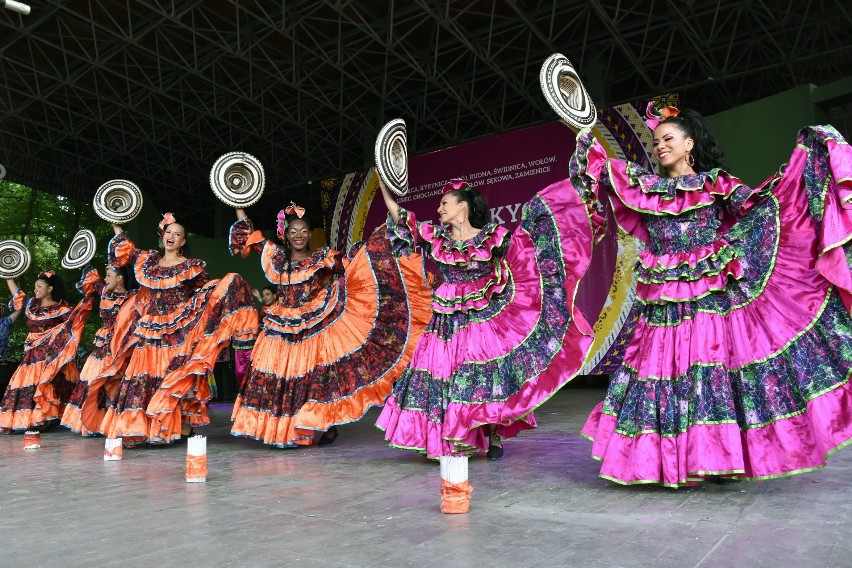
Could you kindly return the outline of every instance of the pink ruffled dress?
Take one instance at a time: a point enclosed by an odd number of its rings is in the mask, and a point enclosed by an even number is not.
[[[622,484],[655,483],[675,487],[713,475],[765,479],[809,471],[825,465],[827,455],[852,440],[852,389],[848,383],[852,367],[852,271],[852,150],[832,127],[810,127],[801,131],[788,165],[753,190],[720,169],[674,178],[660,178],[629,162],[609,159],[589,131],[581,131],[571,165],[571,181],[579,195],[592,206],[606,193],[620,227],[647,245],[636,265],[639,319],[622,364],[612,378],[605,400],[592,411],[582,433],[594,441],[592,456],[602,462],[600,476]]]
[[[444,280],[434,292],[431,320],[416,346],[412,361],[397,382],[377,422],[391,446],[418,451],[432,458],[470,454],[488,449],[488,438],[483,425],[496,424],[500,436],[508,438],[536,425],[532,411],[576,375],[592,342],[591,329],[573,304],[577,285],[590,260],[593,227],[585,206],[566,181],[543,190],[524,206],[521,224],[512,232],[492,223],[483,227],[480,233],[465,242],[452,240],[448,229],[417,221],[411,213],[401,209],[399,224],[388,218],[388,236],[395,254],[406,255],[421,246],[438,265]]]

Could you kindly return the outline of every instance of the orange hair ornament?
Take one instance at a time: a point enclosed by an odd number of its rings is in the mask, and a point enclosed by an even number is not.
[[[648,105],[646,111],[646,119],[645,121],[649,128],[653,130],[657,127],[659,123],[666,120],[666,119],[678,116],[680,111],[677,107],[672,106],[668,106],[661,109],[657,109],[654,102],[652,100]]]

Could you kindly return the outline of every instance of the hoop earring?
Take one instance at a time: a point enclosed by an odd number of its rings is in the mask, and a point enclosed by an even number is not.
[[[687,151],[684,159],[686,164],[690,167],[693,167],[695,164],[695,160],[694,155],[691,154],[690,151]]]

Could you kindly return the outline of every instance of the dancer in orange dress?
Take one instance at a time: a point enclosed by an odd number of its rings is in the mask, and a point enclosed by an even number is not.
[[[80,373],[80,378],[69,400],[62,417],[61,424],[85,436],[103,433],[102,424],[109,399],[114,395],[127,362],[126,356],[116,361],[110,347],[120,310],[128,314],[122,319],[129,320],[134,312],[133,304],[138,284],[133,276],[133,268],[128,266],[117,268],[106,266],[104,279],[97,281],[95,288],[100,296],[100,315],[104,324],[96,332],[93,349],[89,355]],[[129,326],[125,324],[118,326],[119,336],[128,330]],[[94,395],[89,398],[90,388]],[[108,384],[111,388],[104,388]]]
[[[60,278],[50,271],[39,274],[34,286],[33,297],[28,298],[12,278],[6,280],[13,297],[10,303],[13,310],[24,309],[29,331],[25,343],[22,361],[12,377],[0,404],[0,432],[5,433],[53,427],[57,424],[79,377],[79,373],[74,360],[86,319],[93,308],[97,271],[85,270],[77,287],[85,295],[73,309],[65,300],[64,286]]]
[[[109,263],[115,267],[131,265],[140,287],[135,299],[136,320],[133,331],[124,345],[118,346],[113,342],[116,357],[124,356],[123,350],[129,350],[129,361],[112,405],[104,417],[104,434],[111,438],[123,437],[125,445],[169,443],[189,434],[192,427],[209,423],[206,406],[211,396],[207,381],[220,351],[231,341],[251,341],[256,334],[258,321],[249,286],[238,274],[228,274],[219,280],[209,280],[203,260],[190,258],[184,226],[176,223],[172,214],[166,214],[160,228],[162,251],[137,249],[119,225],[114,225],[116,235],[109,243]]]
[[[359,420],[371,406],[382,404],[412,355],[413,348],[430,315],[431,290],[424,280],[420,257],[396,262],[381,231],[345,254],[327,247],[310,251],[311,228],[301,208],[292,205],[279,213],[278,235],[283,245],[265,239],[240,209],[236,210],[238,221],[231,227],[231,253],[247,256],[252,249],[259,253],[266,278],[278,288],[276,301],[268,307],[252,353],[251,372],[234,405],[232,435],[250,437],[276,447],[332,443],[337,436],[336,426]]]

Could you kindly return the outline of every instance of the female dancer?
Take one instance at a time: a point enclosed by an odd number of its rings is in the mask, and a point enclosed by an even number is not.
[[[823,466],[827,455],[852,440],[852,391],[848,382],[852,368],[850,241],[852,237],[852,150],[832,127],[803,128],[789,164],[753,190],[723,170],[721,151],[698,114],[669,108],[655,114],[654,153],[665,175],[657,176],[632,163],[608,158],[589,130],[580,130],[570,168],[572,186],[588,204],[598,206],[605,192],[620,227],[647,244],[637,263],[639,320],[620,369],[613,376],[605,400],[594,409],[582,432],[594,441],[593,457],[602,461],[601,477],[623,484],[648,483],[677,486],[712,476],[765,479],[809,471]]]
[[[132,316],[132,306],[138,284],[133,276],[132,267],[126,266],[115,269],[107,265],[103,281],[98,280],[95,288],[100,297],[100,314],[103,324],[95,334],[94,347],[87,359],[80,373],[80,378],[69,400],[62,417],[61,424],[85,436],[102,433],[102,423],[106,410],[107,403],[115,393],[115,387],[112,392],[103,388],[107,383],[114,387],[123,373],[123,368],[128,360],[115,361],[110,346],[114,331],[118,327],[119,335],[129,329],[128,321]],[[121,309],[126,306],[123,325],[115,326]],[[90,391],[94,396],[88,398]]]
[[[28,298],[12,279],[7,279],[7,284],[14,297],[10,303],[15,310],[24,308],[29,332],[25,341],[22,361],[12,377],[0,404],[0,433],[48,428],[56,425],[80,375],[74,361],[84,325],[94,303],[95,287],[98,277],[96,270],[88,269],[83,272],[78,289],[85,296],[73,308],[66,303],[62,280],[51,271],[40,273],[35,281],[33,298]]]
[[[278,236],[285,242],[281,246],[263,238],[240,208],[236,211],[238,220],[231,228],[231,253],[246,256],[252,249],[259,253],[266,278],[278,287],[277,300],[268,307],[252,353],[251,372],[235,403],[232,434],[253,438],[281,448],[312,444],[318,432],[326,432],[317,442],[321,446],[332,443],[337,435],[336,425],[359,420],[371,406],[382,404],[411,355],[414,345],[427,320],[430,289],[425,284],[419,258],[398,264],[391,254],[383,235],[377,232],[361,246],[352,247],[347,256],[327,247],[310,252],[311,229],[301,208],[292,205],[278,214]]]
[[[537,425],[531,412],[577,373],[591,344],[591,330],[573,303],[578,277],[586,269],[591,253],[591,229],[583,203],[559,184],[544,189],[524,206],[521,224],[513,233],[489,221],[489,211],[481,195],[461,179],[446,183],[438,210],[441,226],[417,221],[412,213],[400,208],[384,184],[381,189],[389,214],[387,229],[394,254],[409,255],[417,245],[425,248],[439,267],[445,281],[435,290],[432,319],[417,345],[412,361],[394,388],[378,420],[390,446],[416,450],[432,458],[469,455],[482,450],[493,460],[503,456],[502,440]]]
[[[140,288],[135,297],[136,320],[134,329],[125,345],[117,346],[114,340],[111,348],[116,357],[129,348],[129,361],[112,405],[104,417],[104,434],[110,438],[123,437],[126,445],[168,443],[188,434],[192,426],[209,424],[206,405],[211,396],[207,380],[219,352],[232,338],[236,341],[252,340],[257,328],[257,314],[252,305],[250,288],[238,274],[228,274],[220,280],[209,281],[202,260],[189,258],[185,229],[167,213],[160,225],[162,252],[136,249],[118,224],[114,226],[116,235],[109,243],[109,263],[115,267],[131,265]]]
[[[249,376],[251,365],[251,357],[253,344],[249,345],[245,345],[235,348],[234,355],[234,369],[238,390],[242,388]],[[261,303],[258,309],[259,315],[260,322],[265,318],[268,309],[277,299],[277,287],[272,285],[267,285],[260,291],[253,289],[252,294],[255,299]]]

